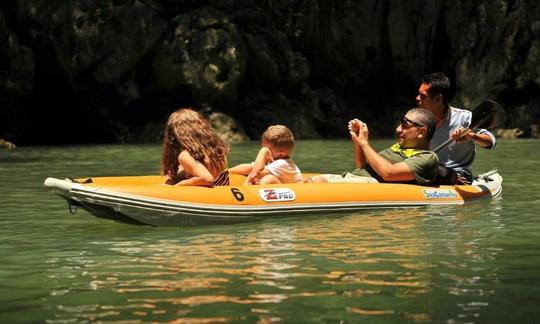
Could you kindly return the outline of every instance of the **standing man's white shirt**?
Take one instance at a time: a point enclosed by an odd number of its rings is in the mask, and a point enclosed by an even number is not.
[[[475,156],[476,150],[474,140],[461,143],[452,142],[437,153],[440,163],[450,168],[472,174],[472,166]],[[470,111],[449,106],[446,116],[438,126],[430,143],[430,149],[432,150],[451,138],[453,133],[461,127],[469,127],[471,122],[472,112]],[[491,138],[492,146],[488,149],[493,149],[496,144],[496,138],[492,133],[484,129],[473,130],[479,134],[486,134]]]

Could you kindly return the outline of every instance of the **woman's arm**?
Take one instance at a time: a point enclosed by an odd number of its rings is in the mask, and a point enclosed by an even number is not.
[[[185,150],[180,153],[178,158],[180,164],[183,168],[185,172],[191,176],[191,178],[183,180],[178,183],[180,185],[192,185],[211,186],[215,180],[214,177],[206,167],[201,163],[195,160],[188,151]]]

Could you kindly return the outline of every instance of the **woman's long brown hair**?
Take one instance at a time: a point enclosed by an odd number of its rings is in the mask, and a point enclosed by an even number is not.
[[[161,175],[166,175],[173,176],[177,174],[179,166],[178,156],[182,151],[187,150],[193,158],[201,163],[208,168],[211,173],[215,175],[227,168],[227,161],[226,157],[228,150],[224,142],[220,139],[212,128],[210,124],[200,113],[188,108],[181,108],[171,114],[166,124],[163,142]]]

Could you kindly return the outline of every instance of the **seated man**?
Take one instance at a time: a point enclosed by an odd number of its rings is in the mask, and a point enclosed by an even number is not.
[[[372,147],[369,143],[369,131],[366,124],[357,119],[350,121],[350,130],[351,138],[354,144],[355,162],[358,169],[351,172],[353,177],[349,172],[341,176],[331,175],[322,175],[314,178],[313,182],[367,182],[365,177],[372,177],[381,182],[390,182],[409,183],[423,185],[432,185],[435,181],[437,176],[438,160],[435,153],[428,150],[430,141],[435,130],[435,119],[432,113],[424,109],[415,108],[410,110],[401,119],[396,129],[398,137],[398,143],[378,153]],[[356,181],[354,175],[361,177]],[[340,180],[340,176],[344,181]]]

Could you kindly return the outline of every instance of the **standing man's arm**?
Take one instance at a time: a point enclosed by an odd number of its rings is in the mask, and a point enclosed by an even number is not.
[[[495,137],[487,131],[485,130],[481,130],[478,132],[474,132],[473,130],[469,130],[462,128],[457,129],[452,135],[452,137],[457,143],[461,143],[467,141],[473,141],[480,146],[484,148],[493,148],[495,144]],[[460,137],[463,132],[466,133]]]

